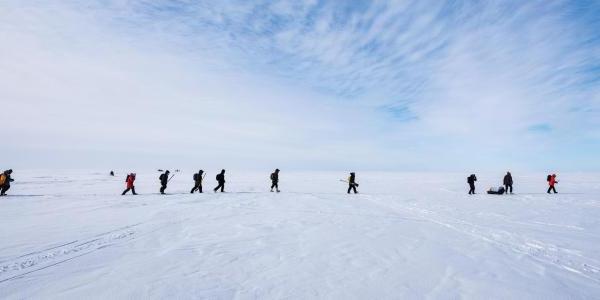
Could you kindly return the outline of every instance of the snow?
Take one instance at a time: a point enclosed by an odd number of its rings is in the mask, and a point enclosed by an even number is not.
[[[165,196],[158,195],[158,172],[138,172],[136,187],[139,196],[119,196],[124,187],[125,171],[118,171],[116,177],[107,176],[108,172],[39,170],[35,171],[15,170],[10,196],[0,198],[0,299],[42,298],[83,299],[177,298],[242,299],[316,299],[481,298],[591,299],[600,297],[600,209],[598,174],[581,173],[559,174],[558,195],[546,195],[545,174],[513,174],[516,194],[512,195],[486,195],[484,190],[501,182],[503,174],[478,174],[477,195],[468,196],[467,174],[356,172],[360,195],[346,195],[345,172],[281,172],[280,193],[269,193],[269,170],[262,172],[227,172],[226,193],[213,194],[215,170],[209,171],[204,184],[205,194],[188,194],[193,185],[191,171],[178,173],[170,183]]]

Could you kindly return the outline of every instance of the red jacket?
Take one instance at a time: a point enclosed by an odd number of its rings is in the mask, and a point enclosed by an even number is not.
[[[135,176],[133,175],[128,175],[126,180],[127,188],[133,188],[135,179]]]
[[[550,186],[554,186],[557,182],[556,180],[556,176],[551,176],[549,183]]]

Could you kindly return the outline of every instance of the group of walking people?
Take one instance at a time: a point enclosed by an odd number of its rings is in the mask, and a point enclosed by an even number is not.
[[[513,180],[511,172],[507,172],[503,179],[503,186],[496,188],[492,187],[486,192],[489,194],[513,194]],[[556,194],[557,192],[555,186],[558,182],[556,178],[556,174],[552,174],[547,176],[547,181],[549,186],[547,192],[549,195],[552,191]],[[475,194],[475,183],[477,180],[476,174],[472,174],[466,178],[469,185],[469,190],[468,194]]]
[[[202,184],[206,174],[203,170],[199,170],[198,173],[193,174],[194,185],[190,192],[192,194],[196,192],[203,193],[203,188]],[[160,188],[159,190],[160,194],[165,194],[165,191],[169,182],[174,176],[174,175],[169,176],[171,171],[167,170],[159,176]],[[121,194],[124,195],[131,190],[133,195],[137,195],[134,184],[136,177],[136,173],[131,173],[127,175],[125,180],[126,184],[126,188]],[[213,190],[215,193],[219,191],[224,193],[225,189],[225,171],[223,168],[220,173],[216,175],[217,186]],[[276,192],[280,192],[278,182],[279,184],[279,174],[280,170],[276,169],[270,176],[271,182],[271,192],[273,192],[273,188],[275,188]],[[114,172],[112,171],[109,173],[114,177]]]
[[[496,188],[492,188],[486,192],[489,194],[513,194],[513,180],[511,172],[507,172],[503,179],[503,186]],[[10,189],[10,185],[14,180],[12,177],[13,170],[9,169],[0,173],[0,196],[5,196],[7,191]],[[203,170],[199,170],[193,177],[194,185],[190,192],[192,194],[196,192],[203,193],[202,185],[206,174]],[[133,195],[137,195],[134,184],[136,177],[135,173],[127,174],[125,181],[126,189],[121,193],[124,195],[131,191]],[[159,176],[160,188],[159,190],[160,194],[164,194],[169,182],[175,175],[170,175],[170,171],[167,170]],[[356,174],[352,171],[346,180],[341,180],[348,184],[347,194],[350,194],[351,192],[358,193],[357,188],[359,185],[356,181]],[[270,192],[280,192],[279,187],[279,169],[276,169],[270,174],[271,186]],[[223,169],[220,173],[216,175],[217,186],[213,190],[215,193],[219,191],[225,192],[225,170]],[[558,182],[556,174],[547,175],[548,188],[547,193],[557,193],[556,186]],[[475,194],[475,183],[478,179],[474,173],[467,177],[467,182],[469,186],[469,190],[468,194]],[[109,175],[114,176],[114,172],[112,170]]]

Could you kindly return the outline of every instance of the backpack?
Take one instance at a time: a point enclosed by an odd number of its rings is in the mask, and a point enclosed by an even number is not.
[[[130,175],[127,175],[125,181],[126,183],[128,180]]]
[[[165,175],[163,174],[162,173],[159,177],[159,180],[162,181],[163,181],[163,179]]]
[[[196,181],[198,180],[198,175],[200,174],[194,174],[193,176],[193,180]]]
[[[270,179],[273,180],[274,180],[274,174],[273,173],[270,175]]]
[[[551,175],[547,175],[547,182],[550,182],[551,178]]]
[[[6,176],[5,174],[1,174],[0,177],[0,186],[4,185],[4,184],[6,180]]]

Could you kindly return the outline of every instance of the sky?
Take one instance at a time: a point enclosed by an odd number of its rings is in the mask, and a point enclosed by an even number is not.
[[[0,1],[0,113],[2,140],[0,168],[216,168],[314,170],[465,171],[521,170],[550,171],[600,171],[600,1],[355,1],[167,1],[157,0],[15,1]]]

